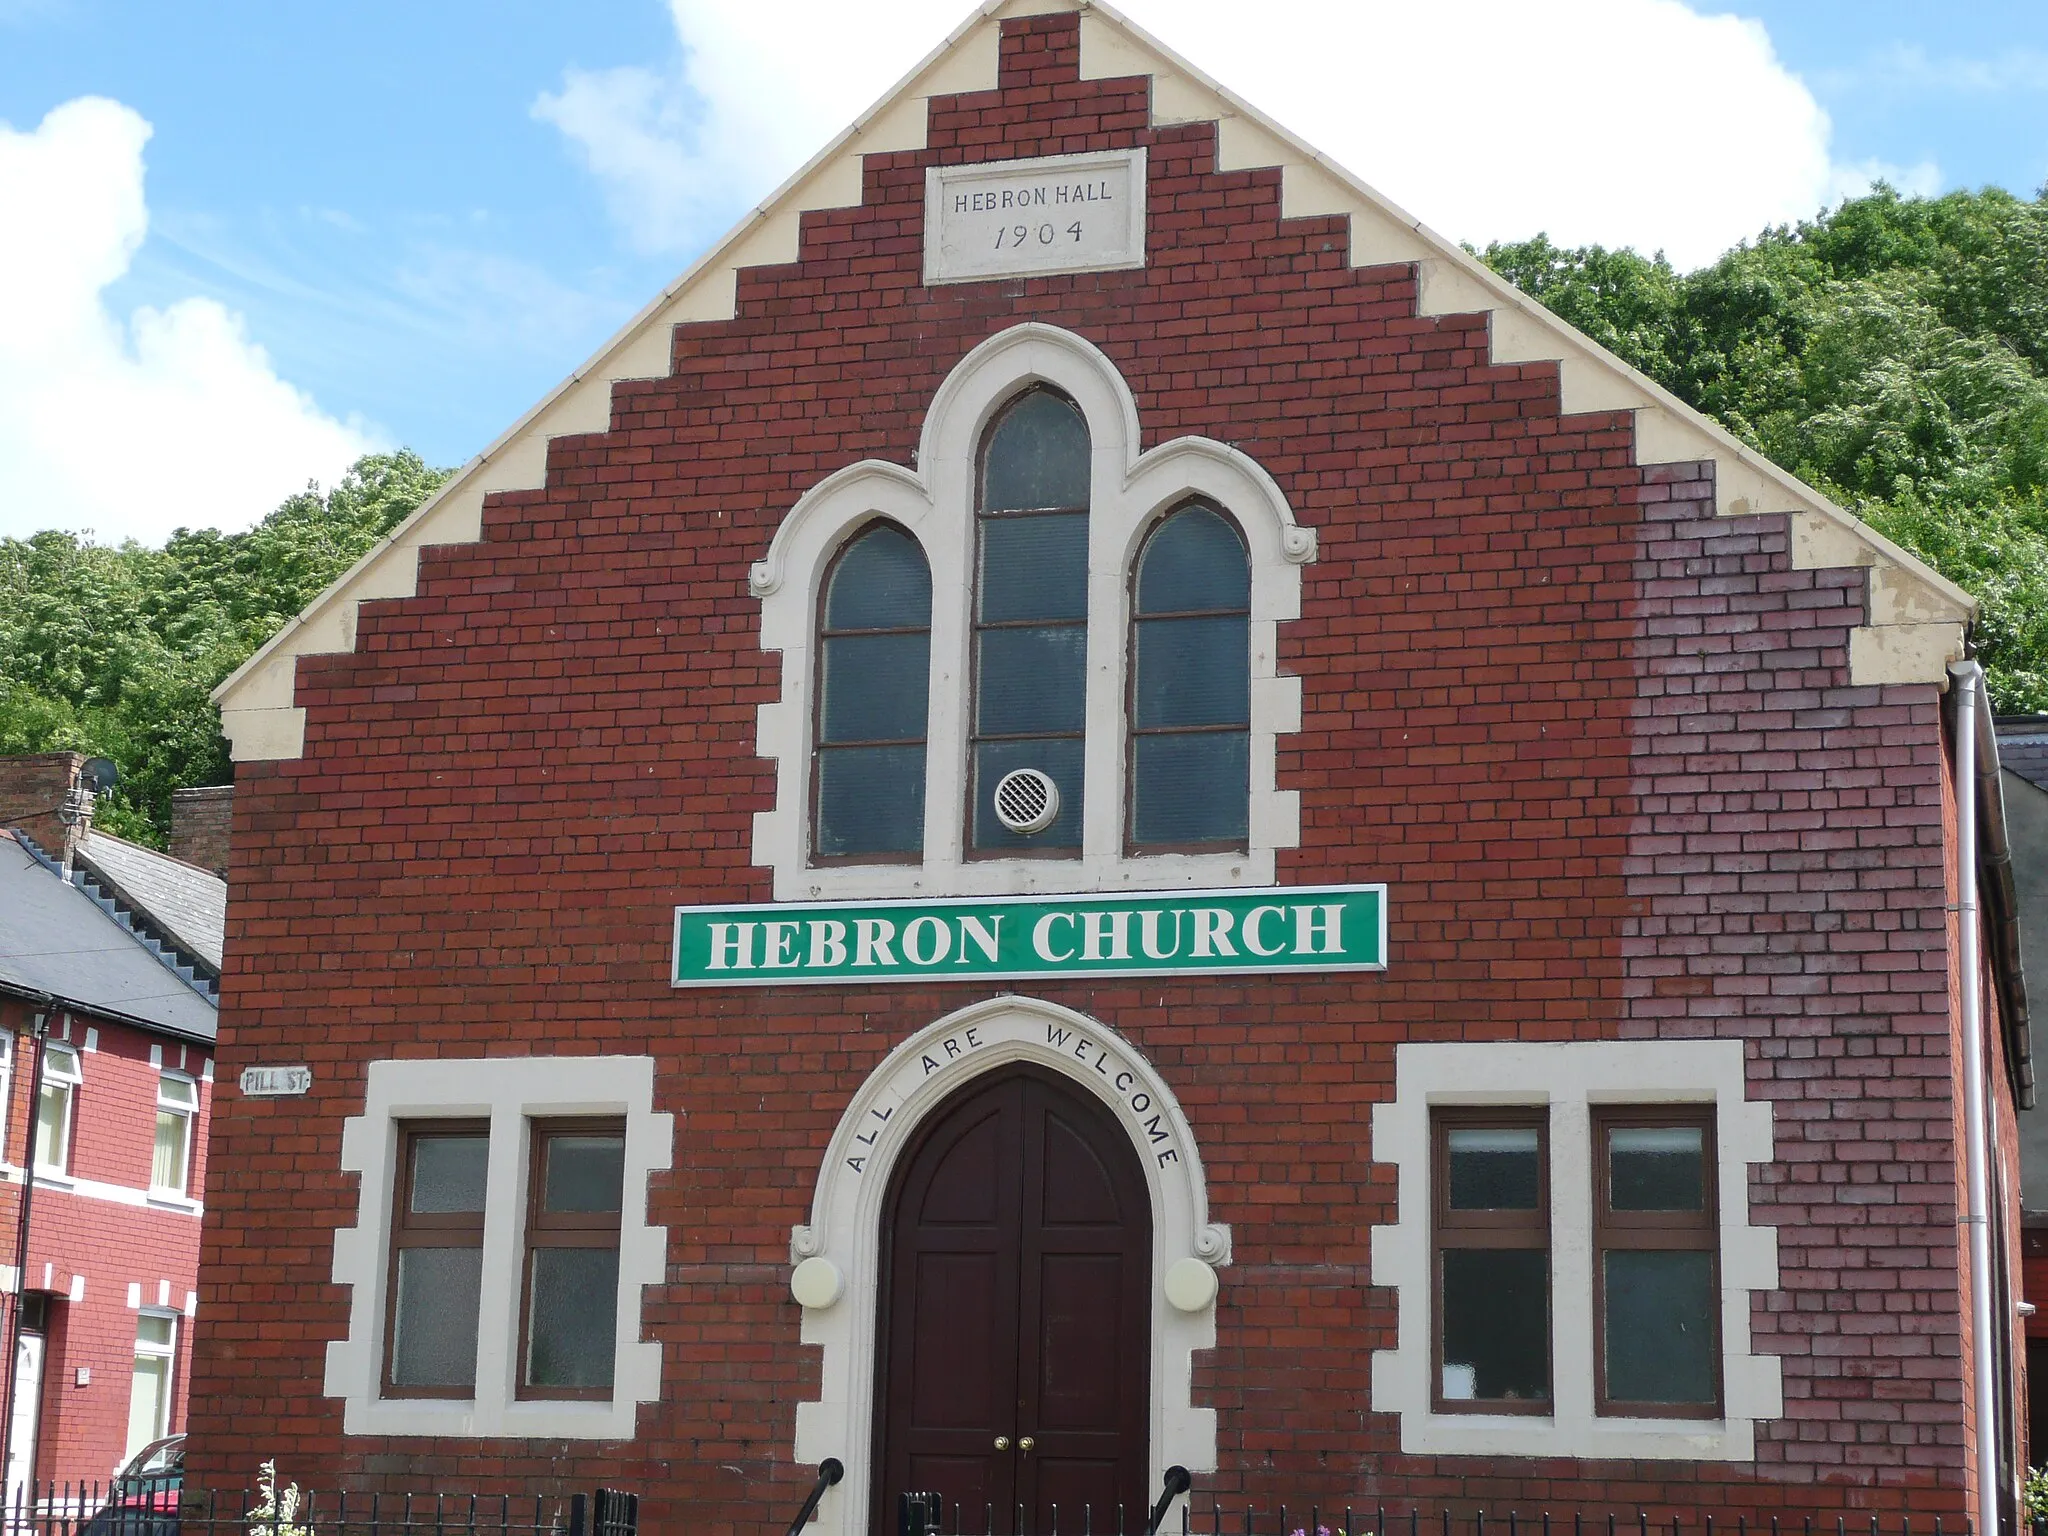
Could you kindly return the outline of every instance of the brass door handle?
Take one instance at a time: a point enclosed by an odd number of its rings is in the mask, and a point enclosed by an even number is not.
[[[1028,1452],[1034,1448],[1035,1442],[1034,1438],[1030,1436],[1025,1436],[1020,1438],[1019,1443],[1019,1448],[1023,1451]]]
[[[994,1448],[1000,1451],[1009,1449],[1011,1442],[1009,1437],[1004,1435],[997,1435],[994,1440]]]

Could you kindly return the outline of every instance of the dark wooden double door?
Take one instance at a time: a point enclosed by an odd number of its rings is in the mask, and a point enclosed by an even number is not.
[[[892,1536],[903,1491],[936,1493],[944,1499],[946,1529],[1028,1536],[1050,1531],[1055,1504],[1061,1531],[1080,1536],[1084,1506],[1095,1533],[1132,1532],[1142,1531],[1147,1506],[1151,1221],[1149,1193],[1132,1145],[1103,1105],[1051,1075],[1023,1067],[964,1091],[933,1115],[897,1170],[883,1221],[873,1536]]]

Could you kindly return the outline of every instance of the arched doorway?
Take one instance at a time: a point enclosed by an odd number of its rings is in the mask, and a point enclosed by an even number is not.
[[[1048,1531],[1055,1504],[1069,1530],[1081,1531],[1083,1506],[1099,1532],[1141,1530],[1147,1505],[1152,1217],[1147,1183],[1128,1138],[1101,1102],[1042,1069],[1018,1065],[970,1084],[931,1114],[896,1169],[884,1206],[881,1237],[872,1533],[893,1533],[900,1493],[931,1492],[945,1499],[948,1528],[1021,1536]]]

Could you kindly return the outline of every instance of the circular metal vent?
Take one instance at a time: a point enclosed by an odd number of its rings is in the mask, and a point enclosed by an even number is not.
[[[1060,802],[1058,789],[1049,776],[1036,769],[1018,768],[1007,773],[995,784],[993,803],[998,820],[1013,833],[1028,835],[1043,831],[1057,818]]]

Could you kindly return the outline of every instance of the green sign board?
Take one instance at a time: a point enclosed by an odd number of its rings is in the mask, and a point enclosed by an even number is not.
[[[1353,971],[1385,968],[1386,959],[1386,889],[1384,884],[1094,896],[1044,896],[676,908],[672,984],[678,986],[886,983],[904,981]]]

